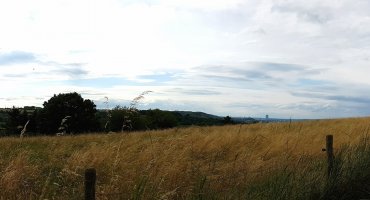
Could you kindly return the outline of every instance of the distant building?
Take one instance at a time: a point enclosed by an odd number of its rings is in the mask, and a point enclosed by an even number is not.
[[[264,122],[266,123],[270,122],[269,117],[269,115],[266,115],[265,118]]]

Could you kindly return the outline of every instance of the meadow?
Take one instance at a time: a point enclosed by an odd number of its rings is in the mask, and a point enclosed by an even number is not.
[[[84,135],[56,137],[47,136],[18,138],[0,138],[0,199],[84,199],[84,170],[93,167],[97,170],[96,199],[361,199],[370,198],[370,155],[369,140],[370,118],[353,118],[351,119],[321,120],[287,123],[263,123],[247,125],[237,125],[175,128],[166,130],[123,133],[93,133]],[[329,180],[327,176],[326,153],[321,151],[325,146],[325,137],[328,133],[334,135],[335,173]]]

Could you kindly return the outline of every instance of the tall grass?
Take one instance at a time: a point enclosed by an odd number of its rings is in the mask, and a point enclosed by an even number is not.
[[[343,199],[370,198],[370,151],[368,137],[370,118],[354,119],[296,122],[291,124],[279,123],[244,125],[234,125],[218,127],[201,127],[179,128],[159,131],[136,132],[129,134],[93,134],[77,136],[55,137],[7,138],[0,138],[0,199],[83,199],[83,175],[86,168],[94,167],[97,171],[97,199],[104,199]],[[334,176],[328,178],[326,174],[326,154],[321,151],[325,144],[326,134],[334,134],[334,148],[336,159]]]

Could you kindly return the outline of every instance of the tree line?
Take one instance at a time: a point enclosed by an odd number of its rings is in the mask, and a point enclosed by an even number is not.
[[[5,122],[3,135],[19,135],[22,130],[29,135],[55,135],[56,133],[71,134],[77,134],[91,132],[120,132],[160,129],[170,128],[181,125],[214,125],[231,124],[233,122],[229,116],[222,118],[211,118],[191,116],[189,113],[170,111],[165,111],[157,109],[143,110],[138,110],[135,106],[137,102],[142,96],[134,99],[134,103],[129,106],[117,106],[112,109],[97,110],[94,102],[88,99],[83,99],[80,94],[74,92],[55,95],[48,100],[44,102],[42,108],[36,108],[31,112],[28,110],[14,107],[6,112]]]

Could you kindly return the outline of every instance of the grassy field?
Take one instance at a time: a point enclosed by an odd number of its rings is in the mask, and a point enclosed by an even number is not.
[[[370,198],[370,155],[369,140],[370,118],[327,120],[284,123],[178,128],[160,131],[137,132],[128,134],[92,134],[77,136],[52,137],[10,138],[0,138],[0,199],[83,199],[84,169],[94,167],[97,171],[97,199],[104,199],[353,199]],[[334,135],[334,149],[336,157],[335,172],[331,179],[326,178],[326,153],[321,151],[325,146],[325,137],[328,133]]]

